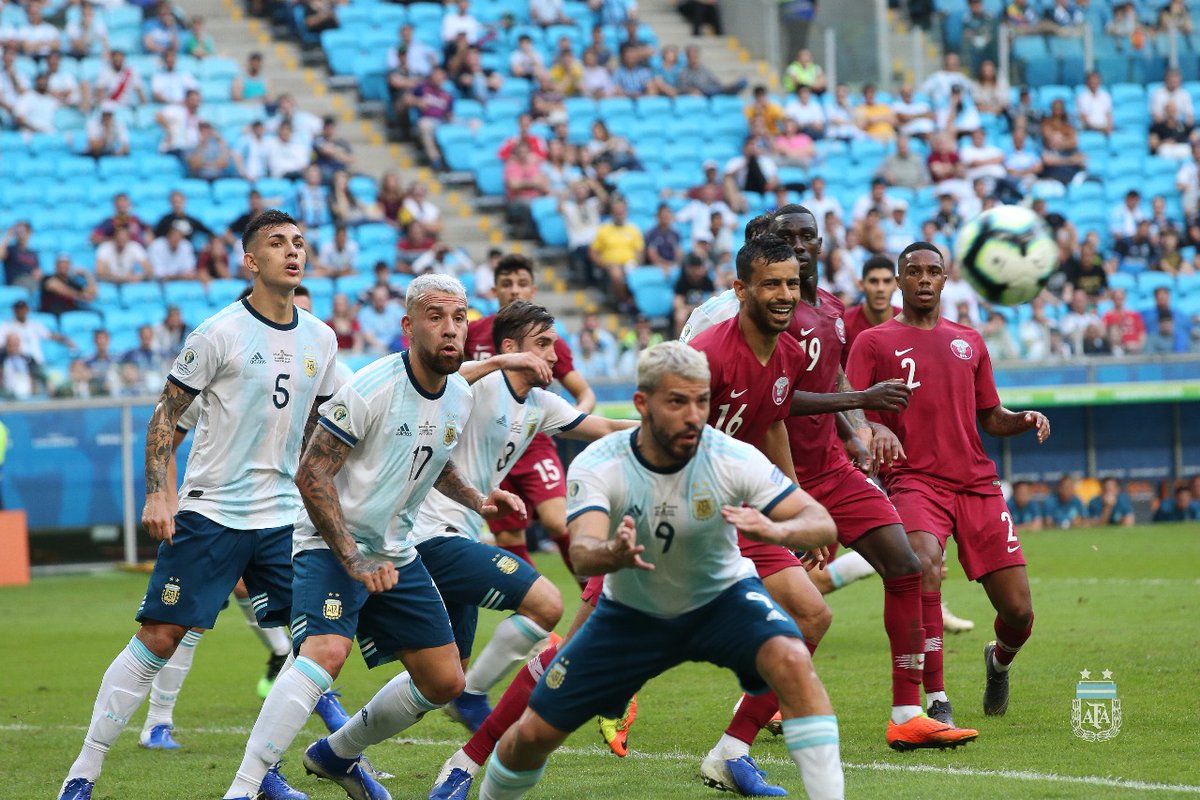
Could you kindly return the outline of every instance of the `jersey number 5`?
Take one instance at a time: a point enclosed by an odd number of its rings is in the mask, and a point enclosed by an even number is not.
[[[723,404],[719,406],[719,416],[714,427],[718,430],[720,430],[733,437],[743,424],[744,421],[741,415],[748,405],[744,404],[739,406],[732,416],[727,418],[731,404]]]
[[[290,394],[287,388],[282,383],[290,378],[289,374],[282,373],[277,375],[275,383],[275,388],[271,397],[273,405],[278,409],[284,409],[290,400]]]

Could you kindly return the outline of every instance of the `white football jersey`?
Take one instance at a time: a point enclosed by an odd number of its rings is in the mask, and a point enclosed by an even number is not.
[[[710,298],[692,311],[680,334],[680,341],[684,343],[690,343],[691,339],[708,328],[725,321],[737,315],[739,311],[739,302],[734,289],[729,289]]]
[[[646,546],[641,558],[657,567],[651,571],[627,568],[605,575],[604,596],[656,617],[675,617],[704,605],[738,581],[757,575],[753,563],[739,552],[736,529],[721,516],[721,506],[746,504],[767,513],[797,486],[755,448],[706,425],[695,456],[676,470],[665,471],[645,463],[635,441],[640,428],[612,433],[593,443],[573,461],[568,471],[568,521],[588,511],[601,511],[609,515],[609,537],[613,536],[625,514],[636,520],[637,543]]]
[[[472,394],[466,380],[457,374],[449,375],[441,392],[432,396],[420,388],[412,374],[407,351],[383,357],[355,373],[352,379],[321,407],[319,424],[352,449],[334,480],[346,525],[364,553],[386,557],[401,566],[416,558],[411,533],[418,506],[424,503],[458,442],[471,414]],[[326,547],[306,510],[302,510],[296,523],[294,551]]]
[[[337,342],[328,325],[297,307],[292,323],[282,326],[259,315],[244,299],[231,304],[200,324],[188,337],[167,378],[196,396],[192,405],[198,405],[194,442],[188,459],[180,492],[179,510],[196,512],[226,527],[245,531],[293,524],[301,504],[294,481],[306,422],[315,399],[332,395]]]
[[[554,393],[533,387],[525,397],[518,397],[502,370],[498,370],[477,381],[471,388],[480,405],[465,425],[454,459],[459,469],[475,489],[487,495],[496,488],[524,453],[537,432],[552,434],[571,429],[588,416]],[[421,506],[413,531],[414,538],[419,541],[438,536],[458,535],[477,540],[484,521],[479,514],[446,497],[434,488]]]

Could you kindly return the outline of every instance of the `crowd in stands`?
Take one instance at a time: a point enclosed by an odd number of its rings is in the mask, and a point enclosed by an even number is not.
[[[1014,482],[1008,504],[1014,525],[1019,532],[1098,526],[1131,526],[1138,522],[1176,522],[1200,520],[1200,474],[1186,481],[1161,481],[1157,487],[1142,482],[1141,491],[1149,500],[1144,519],[1137,520],[1135,506],[1128,487],[1115,477],[1077,479],[1070,475],[1062,475],[1055,484],[1039,494],[1034,484],[1022,481]]]

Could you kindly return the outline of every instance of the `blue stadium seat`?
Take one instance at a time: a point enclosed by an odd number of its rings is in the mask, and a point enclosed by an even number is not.
[[[361,248],[368,248],[381,245],[393,248],[395,247],[397,238],[395,229],[384,223],[367,223],[356,228],[355,237]]]
[[[1163,287],[1175,289],[1175,280],[1174,276],[1163,272],[1153,271],[1146,271],[1137,276],[1137,286],[1139,291],[1148,298],[1152,297],[1154,291],[1158,288]]]
[[[103,320],[100,314],[93,311],[78,310],[63,312],[59,317],[59,330],[66,336],[79,342],[85,339],[90,339],[92,332],[103,327]]]
[[[555,214],[537,219],[536,224],[539,237],[546,246],[553,247],[567,247],[568,239],[565,223],[560,215]]]
[[[642,120],[649,120],[661,124],[663,117],[671,115],[673,108],[671,99],[660,95],[639,97],[636,103],[636,113]],[[600,108],[605,108],[602,103]]]
[[[1200,273],[1192,273],[1176,275],[1176,290],[1180,297],[1200,297]]]
[[[1094,68],[1100,72],[1104,84],[1109,85],[1124,82],[1130,80],[1129,58],[1122,55],[1105,55],[1097,56],[1094,62]]]
[[[663,284],[646,286],[633,292],[635,302],[642,314],[651,317],[664,317],[671,313],[674,301],[674,294],[671,286]]]
[[[18,301],[30,302],[30,292],[23,287],[15,286],[0,285],[0,313],[7,319],[11,314],[11,306]]]
[[[698,115],[702,116],[706,116],[709,109],[708,104],[708,100],[704,97],[692,95],[685,95],[674,98],[673,104],[676,117],[681,118],[693,117]]]
[[[163,304],[162,290],[156,282],[126,283],[121,288],[121,296],[122,304],[128,309],[148,303]]]
[[[244,280],[235,278],[213,280],[209,284],[207,294],[208,304],[216,308],[220,308],[236,300],[247,284]]]
[[[208,297],[203,284],[197,281],[171,281],[163,283],[163,298],[168,305],[200,304],[208,305]]]
[[[1024,81],[1030,85],[1039,87],[1057,83],[1059,77],[1058,60],[1050,55],[1026,58],[1022,62],[1024,70]]]
[[[1138,279],[1134,275],[1124,272],[1117,272],[1108,276],[1108,282],[1110,289],[1122,289],[1131,293],[1137,291]]]

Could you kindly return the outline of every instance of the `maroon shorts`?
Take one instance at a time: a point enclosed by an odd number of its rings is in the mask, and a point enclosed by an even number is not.
[[[494,533],[513,530],[524,530],[536,514],[536,506],[548,499],[566,496],[563,466],[553,439],[544,433],[539,433],[534,437],[526,451],[501,483],[500,488],[518,495],[525,502],[528,519],[515,513],[488,521],[490,530]]]
[[[844,546],[850,546],[866,533],[876,528],[892,524],[903,525],[901,519],[887,495],[863,473],[852,465],[848,464],[817,482],[805,487],[806,491],[829,512],[837,527],[837,541]]]
[[[959,560],[969,580],[973,581],[1002,568],[1026,564],[1012,519],[1003,495],[964,493],[932,486],[923,482],[907,481],[902,485],[892,486],[891,500],[909,532],[926,531],[937,537],[944,552],[946,540],[952,535],[956,537]]]
[[[800,559],[791,551],[784,546],[767,544],[748,539],[739,532],[738,537],[738,543],[741,554],[753,562],[760,578],[765,578],[792,566],[802,566]]]
[[[603,589],[604,575],[599,575],[589,577],[581,595],[582,601],[594,607],[596,606]]]

